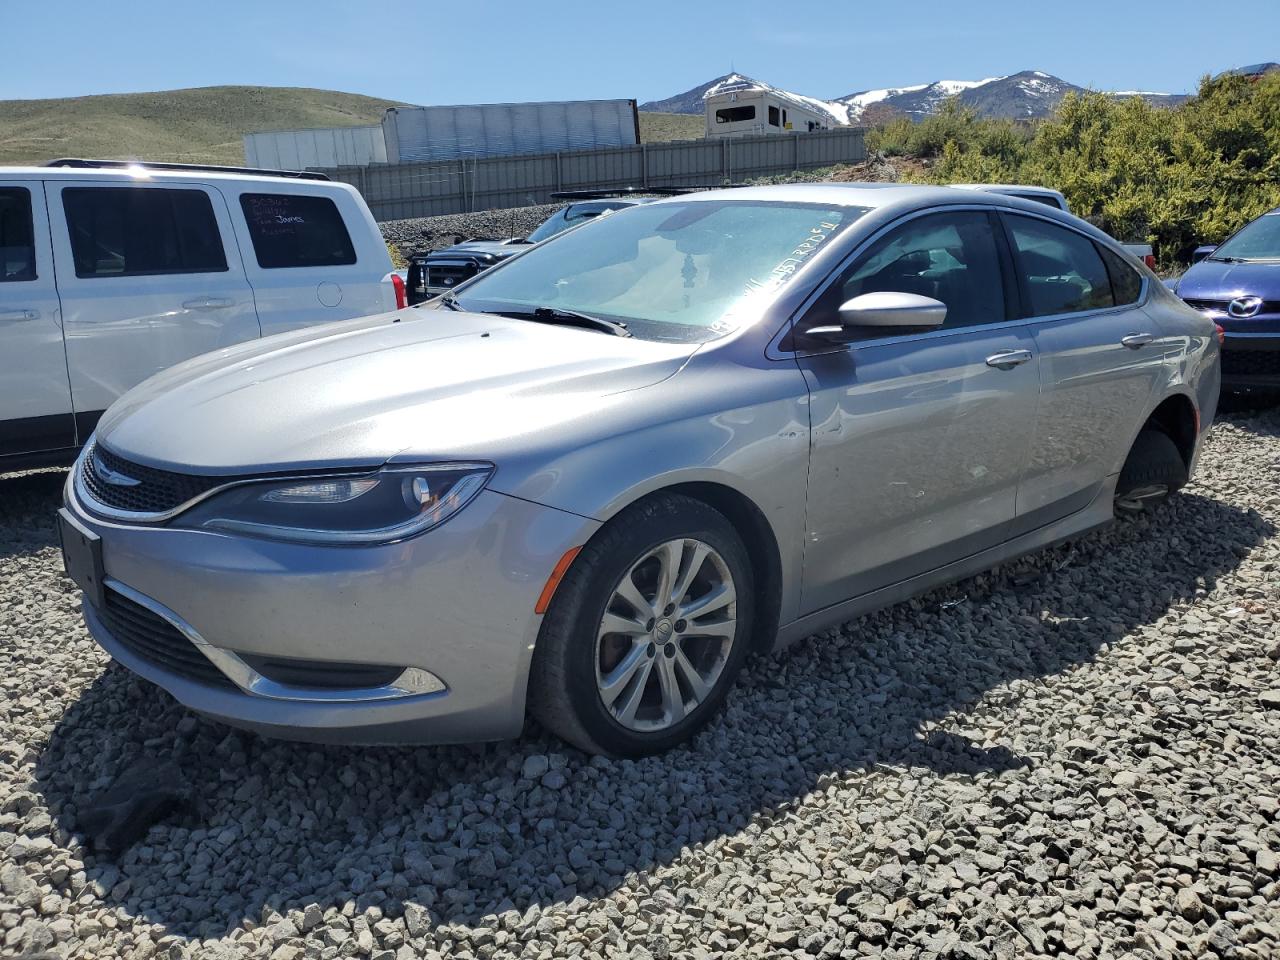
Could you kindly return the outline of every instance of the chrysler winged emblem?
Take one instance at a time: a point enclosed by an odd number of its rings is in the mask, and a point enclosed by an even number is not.
[[[105,482],[116,486],[132,487],[139,485],[141,481],[122,473],[108,468],[95,453],[93,460],[95,473]]]

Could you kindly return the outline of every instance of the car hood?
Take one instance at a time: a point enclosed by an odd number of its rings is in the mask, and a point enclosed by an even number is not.
[[[373,466],[398,456],[402,460],[472,459],[491,460],[549,434],[563,437],[575,421],[597,421],[624,394],[672,376],[697,348],[696,344],[660,343],[501,317],[440,310],[411,310],[315,327],[233,347],[187,361],[152,378],[125,394],[103,416],[95,436],[108,448],[136,462],[179,471],[219,475],[295,470],[337,465]]]
[[[519,238],[503,240],[480,240],[468,241],[454,245],[443,250],[435,251],[427,255],[428,259],[444,259],[451,255],[466,254],[483,254],[500,258],[508,257],[527,249],[530,245],[523,242]]]
[[[1176,292],[1183,299],[1223,300],[1228,301],[1235,297],[1248,295],[1261,297],[1265,300],[1280,300],[1280,263],[1274,262],[1230,263],[1204,260],[1190,267],[1178,282]]]

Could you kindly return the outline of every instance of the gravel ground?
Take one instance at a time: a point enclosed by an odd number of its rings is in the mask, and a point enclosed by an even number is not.
[[[830,957],[1277,957],[1280,944],[1280,410],[1238,413],[1215,428],[1195,484],[1169,504],[1105,531],[846,625],[749,666],[720,719],[686,749],[638,762],[589,759],[533,730],[516,743],[449,749],[325,749],[267,741],[198,718],[105,659],[80,626],[77,598],[61,576],[52,518],[59,473],[0,481],[0,934],[5,955],[49,949],[60,956],[260,958],[611,957],[807,956]],[[142,759],[172,761],[198,797],[197,811],[162,823],[121,856],[93,855],[78,832],[88,797]]]
[[[405,256],[449,247],[461,239],[483,238],[488,239],[502,239],[525,236],[566,203],[549,204],[411,219],[387,221],[379,224],[385,240],[396,244]]]

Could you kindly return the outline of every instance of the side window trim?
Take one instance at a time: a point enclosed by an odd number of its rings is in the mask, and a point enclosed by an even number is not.
[[[1140,274],[1142,284],[1138,298],[1132,302],[1085,310],[1032,317],[1028,316],[1030,299],[1018,265],[1016,247],[1013,242],[1009,218],[1016,216],[1041,220],[1070,231],[1088,240],[1097,247],[1101,244],[1097,239],[1067,224],[1052,218],[1021,210],[1014,213],[999,209],[996,214],[1004,223],[1004,232],[1012,254],[1020,300],[1023,306],[1020,319],[1030,323],[1042,323],[1115,313],[1135,307],[1145,306],[1149,298],[1150,286],[1148,278]],[[1109,281],[1111,272],[1107,270]]]

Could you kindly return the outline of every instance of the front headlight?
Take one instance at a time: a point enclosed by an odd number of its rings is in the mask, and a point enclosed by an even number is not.
[[[334,476],[255,482],[238,485],[189,510],[175,521],[175,526],[221,530],[270,539],[321,544],[367,544],[392,542],[414,536],[444,522],[471,501],[483,488],[494,471],[491,464],[457,463],[410,466],[392,466],[368,475]]]

